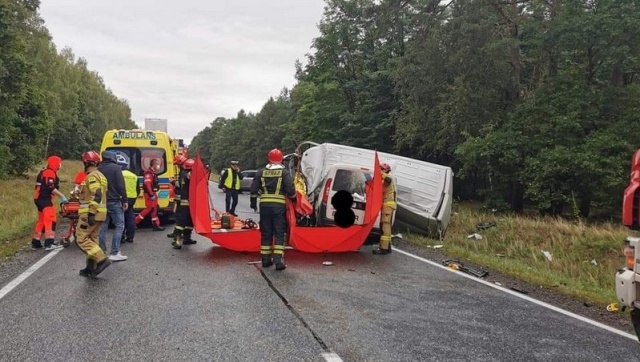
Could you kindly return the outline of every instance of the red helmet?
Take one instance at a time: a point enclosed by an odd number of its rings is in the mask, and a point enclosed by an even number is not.
[[[101,160],[100,155],[95,151],[91,150],[86,152],[82,155],[82,161],[86,164],[94,164],[96,165],[101,162]]]
[[[193,167],[195,163],[196,162],[192,159],[187,159],[183,164],[183,169],[187,170],[191,170]]]
[[[275,148],[268,153],[268,159],[270,163],[278,164],[283,162],[283,154],[279,149]]]
[[[58,171],[60,168],[62,160],[61,159],[59,156],[49,156],[47,160],[47,167],[55,171]]]
[[[179,166],[183,164],[185,163],[183,162],[187,161],[187,159],[184,155],[179,155],[175,157],[173,161],[174,164]]]
[[[381,170],[388,173],[389,172],[391,171],[391,168],[389,164],[385,163],[381,163],[380,166]]]

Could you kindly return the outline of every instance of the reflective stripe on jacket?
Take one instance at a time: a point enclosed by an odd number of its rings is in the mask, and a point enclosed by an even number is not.
[[[395,183],[391,177],[386,173],[382,173],[383,191],[383,205],[388,206],[394,209],[396,208],[396,201],[395,203],[396,196],[396,192]]]
[[[106,220],[106,216],[107,210],[106,206],[108,183],[106,177],[99,171],[95,168],[88,172],[80,196],[80,206],[78,212],[80,214],[86,214],[91,213],[95,215],[95,221],[102,221]]]

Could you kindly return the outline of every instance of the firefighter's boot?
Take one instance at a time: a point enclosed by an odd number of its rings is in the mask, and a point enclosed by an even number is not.
[[[262,260],[262,267],[265,268],[269,267],[273,265],[273,263],[272,259],[270,255],[262,255],[261,262]]]
[[[91,271],[90,275],[91,277],[95,277],[105,270],[108,266],[110,266],[112,262],[111,261],[109,258],[105,258],[102,262],[98,263],[95,269]]]
[[[182,245],[182,235],[179,234],[174,237],[174,241],[172,243],[173,248],[176,249],[181,249]]]
[[[278,270],[278,271],[286,269],[286,264],[284,263],[284,259],[282,255],[277,255],[274,257],[275,269]]]
[[[183,238],[183,244],[186,245],[190,245],[198,243],[196,242],[198,241],[191,239],[192,231],[191,229],[185,229],[183,232],[184,237]]]
[[[88,277],[91,276],[92,271],[96,270],[97,265],[96,261],[93,259],[87,258],[86,261],[86,266],[85,268],[80,270],[79,273],[80,276]]]
[[[170,238],[174,239],[176,237],[177,233],[177,229],[175,227],[172,232],[172,233],[167,234],[167,237]]]
[[[374,254],[379,255],[383,255],[390,254],[391,252],[391,246],[388,246],[390,247],[386,249],[380,248],[375,249],[371,252]]]

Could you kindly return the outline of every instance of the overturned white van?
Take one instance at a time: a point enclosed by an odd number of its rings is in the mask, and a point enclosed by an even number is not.
[[[388,163],[391,167],[391,174],[396,182],[398,207],[394,219],[394,229],[398,231],[407,230],[438,239],[444,238],[450,217],[452,207],[453,173],[450,167],[435,164],[387,153],[378,152],[379,161]],[[351,191],[357,191],[359,183],[353,183],[353,172],[348,172],[349,165],[367,170],[371,167],[375,157],[375,151],[371,150],[329,143],[318,144],[313,142],[304,142],[298,146],[295,154],[286,156],[288,160],[296,160],[288,165],[293,169],[292,163],[303,173],[309,200],[314,206],[318,225],[325,223],[330,216],[322,206],[327,187],[332,190],[334,185],[327,185],[328,178],[341,170],[345,175],[350,174],[347,183]],[[364,175],[360,181],[364,182]],[[359,175],[355,180],[360,179]]]

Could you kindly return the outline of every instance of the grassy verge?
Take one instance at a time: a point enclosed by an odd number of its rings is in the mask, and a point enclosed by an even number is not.
[[[628,230],[623,226],[610,224],[588,225],[584,223],[540,217],[527,217],[511,215],[495,215],[482,212],[479,208],[471,204],[456,205],[443,245],[443,249],[439,249],[443,254],[489,268],[515,278],[542,286],[552,288],[564,294],[586,301],[604,306],[616,300],[614,274],[625,263],[622,251],[624,238],[628,235]],[[438,242],[411,234],[407,239],[414,244],[423,245],[434,245]],[[475,226],[484,222],[495,222],[497,226],[479,232]],[[483,239],[467,238],[473,233],[479,233]],[[551,261],[546,258],[542,251],[548,251],[553,256]]]
[[[40,169],[40,167],[29,172],[28,177],[9,180],[0,180],[0,214],[2,218],[2,228],[0,228],[0,260],[13,256],[17,252],[25,247],[29,244],[30,236],[33,227],[37,219],[37,211],[33,202],[33,196],[35,184],[35,178]],[[61,192],[68,196],[69,192],[73,186],[73,180],[77,172],[83,168],[82,163],[78,161],[63,161],[62,168],[58,173],[61,180],[60,187]],[[57,197],[54,202],[59,201]],[[41,167],[45,166],[44,162]]]

